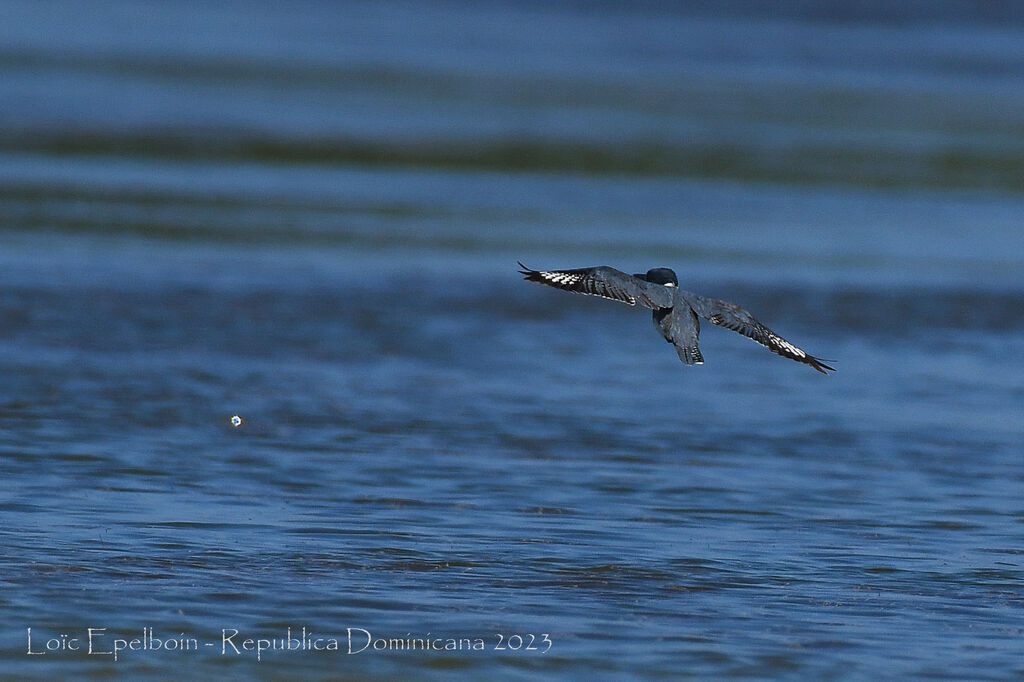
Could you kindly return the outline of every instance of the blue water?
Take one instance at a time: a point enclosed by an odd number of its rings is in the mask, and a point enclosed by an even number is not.
[[[685,4],[309,3],[272,8],[259,3],[7,2],[0,6],[0,674],[13,678],[513,679],[558,678],[1016,679],[1024,675],[1024,359],[1019,352],[1024,326],[1024,20],[1010,4],[880,3],[825,8],[817,3]],[[703,367],[684,367],[651,325],[648,311],[523,283],[515,261],[540,269],[608,264],[630,272],[672,266],[686,289],[742,303],[778,333],[838,368],[828,378],[710,324],[702,330]]]

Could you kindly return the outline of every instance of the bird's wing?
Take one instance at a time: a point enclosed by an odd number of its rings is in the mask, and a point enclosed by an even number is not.
[[[519,263],[524,279],[575,293],[599,296],[633,305],[639,304],[652,309],[671,308],[673,304],[673,292],[663,285],[650,282],[607,266],[573,269],[544,271],[532,270]]]
[[[825,374],[835,370],[820,359],[813,356],[787,341],[757,320],[746,310],[736,304],[722,300],[710,299],[686,292],[685,297],[695,312],[717,326],[728,328],[752,339],[779,355],[808,365]]]

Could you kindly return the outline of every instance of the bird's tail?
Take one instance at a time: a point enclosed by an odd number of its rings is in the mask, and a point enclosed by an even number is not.
[[[688,365],[700,364],[704,364],[704,359],[698,346],[695,345],[691,347],[677,347],[677,352],[682,362]]]

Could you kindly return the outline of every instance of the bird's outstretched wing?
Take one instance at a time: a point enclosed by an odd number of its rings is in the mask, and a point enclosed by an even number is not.
[[[673,304],[673,294],[670,289],[660,284],[656,284],[607,266],[574,269],[543,271],[529,269],[520,262],[521,272],[525,280],[539,283],[575,293],[599,296],[632,305],[640,304],[651,309],[671,308]]]
[[[757,320],[746,310],[736,304],[721,300],[702,297],[686,292],[686,299],[697,314],[716,325],[730,329],[750,338],[766,347],[773,352],[781,356],[804,363],[825,374],[835,369],[820,359],[813,356],[787,341]]]

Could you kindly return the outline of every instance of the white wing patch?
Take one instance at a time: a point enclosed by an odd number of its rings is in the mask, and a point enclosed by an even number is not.
[[[574,293],[593,295],[626,303],[632,306],[636,304],[636,298],[618,290],[614,290],[604,281],[591,277],[586,273],[579,273],[559,271],[537,271],[538,276],[545,282],[557,287],[563,288]]]
[[[544,280],[563,285],[573,285],[578,283],[584,279],[584,275],[562,272],[558,272],[540,271],[539,274]]]
[[[768,339],[775,345],[791,353],[800,358],[806,357],[806,353],[800,349],[777,335],[771,334]]]

